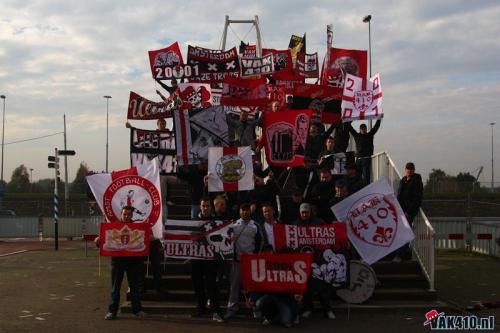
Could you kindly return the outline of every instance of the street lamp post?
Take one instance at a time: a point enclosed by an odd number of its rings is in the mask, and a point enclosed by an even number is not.
[[[108,95],[106,95],[102,97],[106,99],[106,106],[107,104],[106,111],[106,169],[105,167],[106,173],[108,173],[109,151],[109,99],[113,98],[112,97]]]
[[[6,96],[4,95],[0,95],[0,98],[3,99],[3,108],[2,127],[2,140],[1,159],[1,184],[2,182],[1,186],[3,186],[4,179],[3,175],[4,165],[4,142],[5,114],[5,110]]]
[[[34,169],[32,168],[28,169],[30,170],[30,187],[32,193],[33,191],[33,182],[32,173]]]
[[[372,73],[372,63],[371,58],[372,60],[371,43],[371,20],[372,16],[370,15],[368,15],[364,17],[363,20],[364,23],[368,23],[369,33],[369,76],[371,79]],[[369,123],[369,128],[371,131],[372,127],[372,121],[370,118]]]
[[[495,124],[495,122],[491,122],[493,123],[490,123],[491,129],[491,191],[494,192],[494,162],[493,137],[493,128]]]

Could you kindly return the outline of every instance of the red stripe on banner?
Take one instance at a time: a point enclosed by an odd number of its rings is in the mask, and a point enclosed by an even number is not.
[[[354,97],[343,95],[342,97],[342,101],[352,102],[353,104],[354,100]]]
[[[448,239],[453,240],[463,240],[464,238],[464,234],[449,234],[448,237]]]
[[[482,233],[481,234],[477,234],[477,239],[480,240],[491,240],[492,238],[492,234],[488,234]]]
[[[189,165],[189,160],[187,156],[187,151],[186,134],[187,136],[186,129],[186,124],[185,120],[184,113],[183,111],[179,111],[179,119],[181,127],[181,135],[182,157],[183,165]]]
[[[362,120],[366,119],[365,118],[365,112],[363,111],[361,111],[359,115],[359,119]]]
[[[367,82],[366,78],[363,78],[362,81],[362,89],[363,91],[367,89]]]
[[[382,97],[382,93],[381,92],[373,96],[374,101],[376,99],[378,99]]]
[[[164,239],[169,240],[196,240],[200,237],[197,236],[194,236],[190,234],[176,234],[164,233]]]
[[[223,184],[223,188],[225,192],[234,192],[238,191],[238,182],[232,183],[226,183],[222,181],[222,178],[221,180]],[[223,156],[230,155],[238,155],[238,147],[223,147]]]
[[[135,167],[133,167],[128,169],[117,171],[115,171],[111,173],[111,177],[113,181],[119,178],[126,176],[134,175],[138,175],[137,168]]]

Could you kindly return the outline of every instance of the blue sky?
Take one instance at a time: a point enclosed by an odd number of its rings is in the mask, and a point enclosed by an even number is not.
[[[71,181],[80,161],[85,161],[92,170],[105,169],[106,102],[102,95],[110,95],[110,170],[129,167],[129,134],[125,127],[128,98],[130,90],[157,101],[154,82],[149,68],[147,51],[164,47],[171,41],[179,41],[184,55],[189,44],[218,49],[226,15],[233,19],[249,19],[259,15],[264,46],[277,49],[286,48],[291,34],[307,34],[308,51],[325,54],[326,24],[334,24],[334,45],[341,48],[368,49],[368,27],[361,19],[368,14],[372,15],[372,55],[373,73],[380,73],[383,87],[385,118],[375,140],[375,151],[388,151],[400,169],[411,159],[425,178],[432,168],[440,168],[453,175],[485,166],[481,181],[488,182],[491,176],[491,121],[500,124],[500,27],[500,3],[495,1],[259,1],[104,1],[3,1],[0,13],[0,94],[6,94],[5,143],[60,132],[63,128],[63,114],[66,113],[68,126],[68,147],[77,151],[77,156],[69,159],[69,172]],[[53,176],[45,160],[55,147],[63,147],[62,134],[44,139],[5,146],[4,178],[9,181],[13,169],[22,163],[33,170],[34,181]],[[239,38],[247,34],[250,26],[234,26],[228,33],[228,47],[239,44]],[[498,161],[495,174],[500,175],[500,132],[495,127],[495,151]],[[154,128],[152,122],[136,123],[137,127]],[[252,30],[244,41],[253,42],[255,34]]]

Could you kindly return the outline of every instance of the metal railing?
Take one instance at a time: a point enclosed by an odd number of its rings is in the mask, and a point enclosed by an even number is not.
[[[53,218],[45,217],[41,218],[37,217],[9,217],[9,218],[0,218],[0,238],[33,238],[41,236],[43,238],[50,238],[54,237],[54,222]],[[100,222],[105,219],[101,216],[94,216],[92,217],[78,217],[70,218],[64,217],[59,219],[58,228],[58,233],[59,237],[73,237],[71,238],[81,237],[85,234],[99,234]]]
[[[421,208],[418,214],[414,221],[414,228],[415,238],[412,244],[413,254],[419,263],[424,274],[429,283],[429,288],[431,291],[435,290],[435,236],[436,232]],[[381,152],[372,156],[371,175],[372,181],[384,176],[397,194],[401,177],[394,163],[386,152]]]

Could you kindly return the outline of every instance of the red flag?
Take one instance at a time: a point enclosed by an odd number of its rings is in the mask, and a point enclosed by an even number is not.
[[[341,103],[343,90],[340,88],[327,87],[322,85],[304,84],[294,84],[292,109],[305,109],[305,108],[313,110],[312,118],[316,121],[331,124],[335,124],[339,122],[341,117]]]
[[[169,97],[166,102],[155,102],[147,99],[141,96],[136,93],[131,91],[130,94],[128,108],[127,119],[143,120],[147,120],[165,118],[172,118],[172,112],[177,106],[176,102],[173,96]]]
[[[293,71],[293,67],[291,51],[289,49],[285,50],[263,49],[262,51],[262,55],[265,56],[269,54],[273,54],[274,71],[273,78],[276,73],[287,73],[291,74]]]
[[[354,50],[331,48],[329,60],[328,58],[326,62],[328,65],[323,71],[321,80],[321,84],[331,86],[329,87],[343,88],[346,74],[351,74],[363,78],[367,78],[367,51],[361,50]]]
[[[165,78],[164,71],[165,68],[170,68],[172,69],[179,65],[184,65],[183,60],[178,43],[177,41],[171,45],[165,48],[158,50],[152,51],[148,51],[150,62],[151,71],[154,78]]]
[[[264,107],[267,103],[266,80],[265,78],[255,79],[242,79],[230,77],[226,77],[224,80],[221,102],[222,105],[237,106],[260,106]]]
[[[266,158],[269,165],[276,166],[299,166],[304,164],[304,157],[309,125],[312,112],[311,110],[292,110],[294,111],[271,112],[264,113],[264,131],[263,135],[265,144]]]
[[[303,294],[307,288],[307,284],[311,271],[313,253],[288,253],[286,254],[248,254],[242,255],[240,261],[242,283],[244,291],[280,293],[288,293]]]
[[[101,223],[100,230],[100,256],[126,257],[149,256],[149,242],[151,235],[151,226],[146,223]]]

